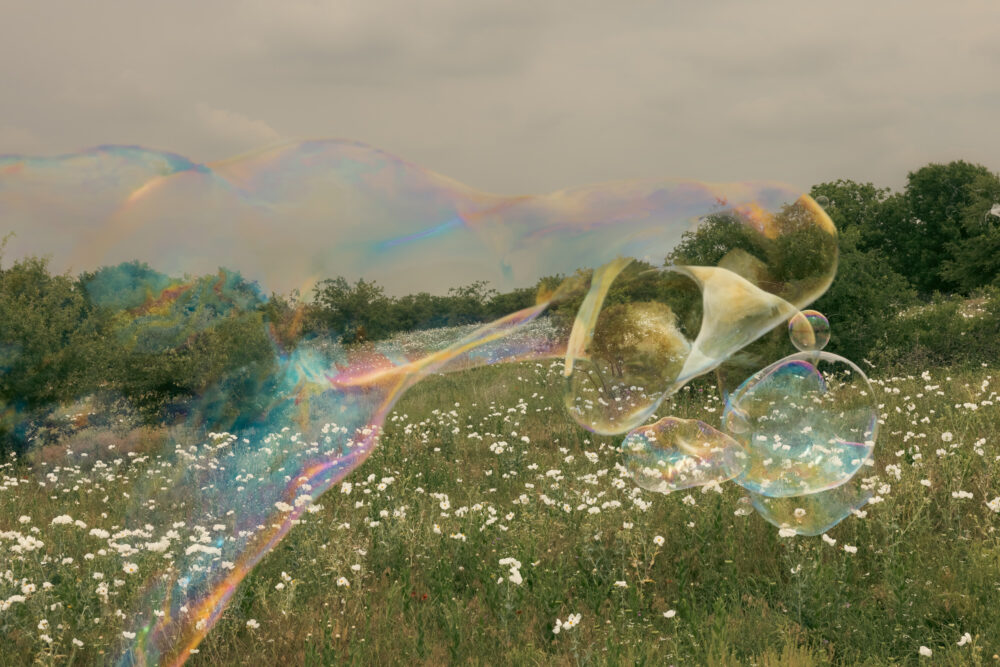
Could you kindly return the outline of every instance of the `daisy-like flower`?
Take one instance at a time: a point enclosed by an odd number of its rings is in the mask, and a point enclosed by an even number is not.
[[[665,538],[659,535],[656,535],[653,539],[654,544],[657,546],[663,546],[665,542]]]

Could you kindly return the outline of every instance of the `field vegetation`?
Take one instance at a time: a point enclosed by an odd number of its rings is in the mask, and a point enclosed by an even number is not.
[[[882,421],[874,471],[879,477],[878,498],[821,538],[784,538],[750,509],[736,485],[664,495],[639,490],[624,471],[615,439],[587,434],[566,416],[559,399],[561,363],[495,367],[429,378],[398,405],[372,458],[334,491],[246,579],[224,617],[193,657],[192,664],[374,664],[469,662],[476,664],[876,664],[917,662],[923,645],[940,664],[992,664],[999,649],[1000,527],[1000,424],[993,368],[875,378]],[[159,462],[135,434],[124,452],[96,431],[53,460],[5,463],[0,498],[4,571],[0,573],[0,629],[5,639],[3,664],[101,664],[128,642],[130,601],[165,557],[138,516],[123,516],[121,497]],[[715,387],[703,382],[683,391],[660,412],[706,419],[722,413]],[[172,528],[180,545],[203,529],[183,522]]]

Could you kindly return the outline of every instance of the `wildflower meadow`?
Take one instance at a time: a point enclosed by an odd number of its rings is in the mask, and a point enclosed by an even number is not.
[[[597,436],[579,428],[562,408],[562,361],[525,363],[429,377],[404,397],[388,419],[377,450],[365,464],[322,498],[240,586],[221,620],[191,657],[190,664],[795,664],[995,664],[1000,648],[1000,485],[1000,425],[995,367],[886,374],[871,370],[882,428],[870,474],[878,495],[822,537],[791,536],[757,516],[736,485],[710,485],[663,496],[637,488],[621,463],[620,438]],[[83,427],[59,450],[44,448],[3,463],[0,487],[0,664],[111,664],[131,639],[130,620],[146,576],[188,548],[208,543],[221,526],[180,520],[156,526],[122,510],[133,486],[169,466],[152,445],[156,433],[135,427],[124,409],[115,421]],[[701,380],[680,390],[659,412],[709,421],[720,416],[723,404],[713,384]],[[86,422],[87,402],[63,410],[67,428]],[[295,435],[287,431],[273,435],[275,443]]]

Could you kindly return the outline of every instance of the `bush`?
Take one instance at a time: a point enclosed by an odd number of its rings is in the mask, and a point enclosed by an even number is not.
[[[885,335],[873,352],[874,359],[879,365],[918,370],[934,366],[973,366],[982,364],[986,360],[1000,359],[1000,288],[988,287],[976,292],[968,299],[955,295],[948,296],[936,295],[929,303],[909,309],[893,320],[886,329]]]

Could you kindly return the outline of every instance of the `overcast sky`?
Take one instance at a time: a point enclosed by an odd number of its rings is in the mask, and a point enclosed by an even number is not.
[[[56,154],[105,143],[142,144],[207,162],[285,140],[331,137],[360,140],[484,190],[507,194],[539,192],[619,178],[674,177],[720,180],[777,179],[804,187],[841,177],[900,188],[908,171],[930,162],[963,158],[1000,171],[1000,2],[953,1],[579,2],[440,0],[233,1],[207,0],[61,2],[0,0],[0,153]]]

